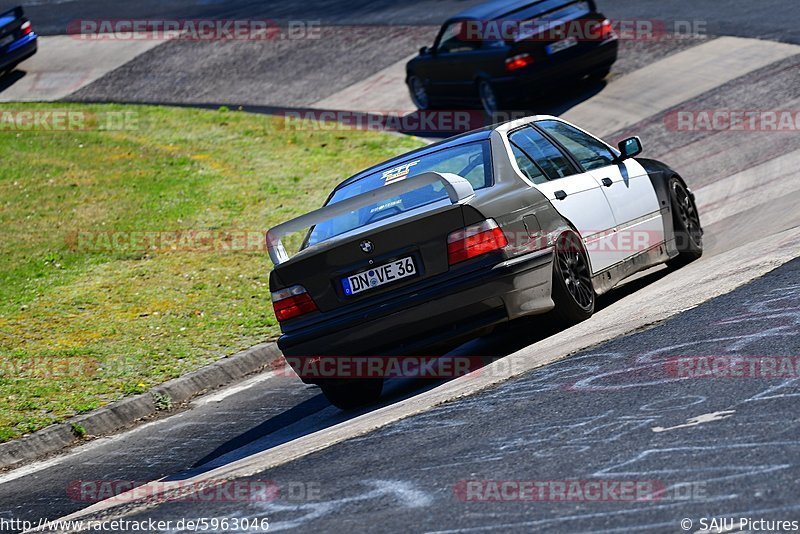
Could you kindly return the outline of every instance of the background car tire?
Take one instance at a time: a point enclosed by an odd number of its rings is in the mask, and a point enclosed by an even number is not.
[[[410,75],[407,83],[411,99],[414,104],[419,110],[423,111],[432,109],[429,95],[422,79],[415,75]]]
[[[499,97],[489,81],[485,79],[479,79],[477,83],[477,90],[481,108],[490,120],[491,123],[496,121],[492,118],[495,114],[504,110],[504,104]]]
[[[552,292],[555,308],[552,313],[556,321],[563,326],[570,326],[586,320],[594,314],[596,295],[591,280],[591,272],[587,258],[582,246],[580,238],[574,233],[569,232],[562,235],[557,241],[554,253],[553,269]]]
[[[383,379],[364,378],[360,379],[339,380],[321,383],[320,386],[325,396],[332,405],[344,410],[348,410],[364,406],[373,403],[379,399],[382,391],[383,383]]]
[[[702,256],[703,250],[702,236],[703,232],[694,197],[679,178],[673,176],[669,182],[669,189],[673,220],[673,227],[679,255],[667,262],[670,267],[680,267],[698,259]]]
[[[599,81],[604,80],[610,73],[612,68],[613,67],[610,66],[594,72],[589,75],[590,80]]]

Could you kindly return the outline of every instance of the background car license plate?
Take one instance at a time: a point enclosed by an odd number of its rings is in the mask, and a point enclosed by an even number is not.
[[[345,294],[349,296],[405,278],[416,275],[416,269],[412,257],[406,257],[389,263],[381,265],[365,271],[341,279],[342,286]]]
[[[572,47],[573,46],[577,45],[578,41],[574,38],[570,38],[559,41],[547,46],[547,52],[551,55]]]

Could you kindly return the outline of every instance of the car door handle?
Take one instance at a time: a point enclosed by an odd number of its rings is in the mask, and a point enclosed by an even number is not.
[[[566,192],[562,190],[559,190],[554,193],[556,199],[561,200],[563,200],[567,198],[567,194]]]
[[[606,177],[602,179],[602,182],[603,186],[607,187],[611,187],[613,184],[613,180],[610,178]]]

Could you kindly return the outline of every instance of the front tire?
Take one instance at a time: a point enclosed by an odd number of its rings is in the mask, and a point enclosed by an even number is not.
[[[365,378],[363,379],[350,379],[330,381],[321,383],[320,386],[325,396],[331,404],[343,410],[350,410],[374,403],[379,399],[382,392],[383,383],[383,379],[379,378]]]
[[[574,233],[570,232],[562,235],[557,242],[555,247],[553,267],[552,295],[556,306],[553,313],[558,323],[564,326],[570,326],[586,320],[594,314],[596,296],[591,279],[591,273],[588,260],[581,244],[581,239]]]
[[[680,267],[701,258],[703,251],[703,244],[702,240],[703,232],[694,198],[679,178],[673,176],[669,182],[669,188],[675,240],[679,255],[669,260],[668,265],[672,267]]]

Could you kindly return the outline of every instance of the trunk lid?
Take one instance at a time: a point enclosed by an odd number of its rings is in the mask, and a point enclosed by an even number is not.
[[[590,3],[582,1],[565,4],[561,2],[550,3],[546,2],[540,5],[537,11],[516,13],[509,18],[518,21],[520,33],[512,42],[510,56],[527,53],[534,57],[537,64],[541,65],[553,59],[567,60],[597,46],[602,40],[592,38],[596,33],[596,27],[604,18],[594,11]],[[549,6],[550,10],[541,10]]]
[[[452,232],[464,227],[463,207],[458,204],[438,207],[426,212],[386,223],[374,229],[355,233],[343,238],[324,242],[301,252],[287,263],[277,266],[273,272],[277,282],[283,286],[302,285],[309,293],[322,313],[374,298],[443,273],[448,270],[447,236]]]

